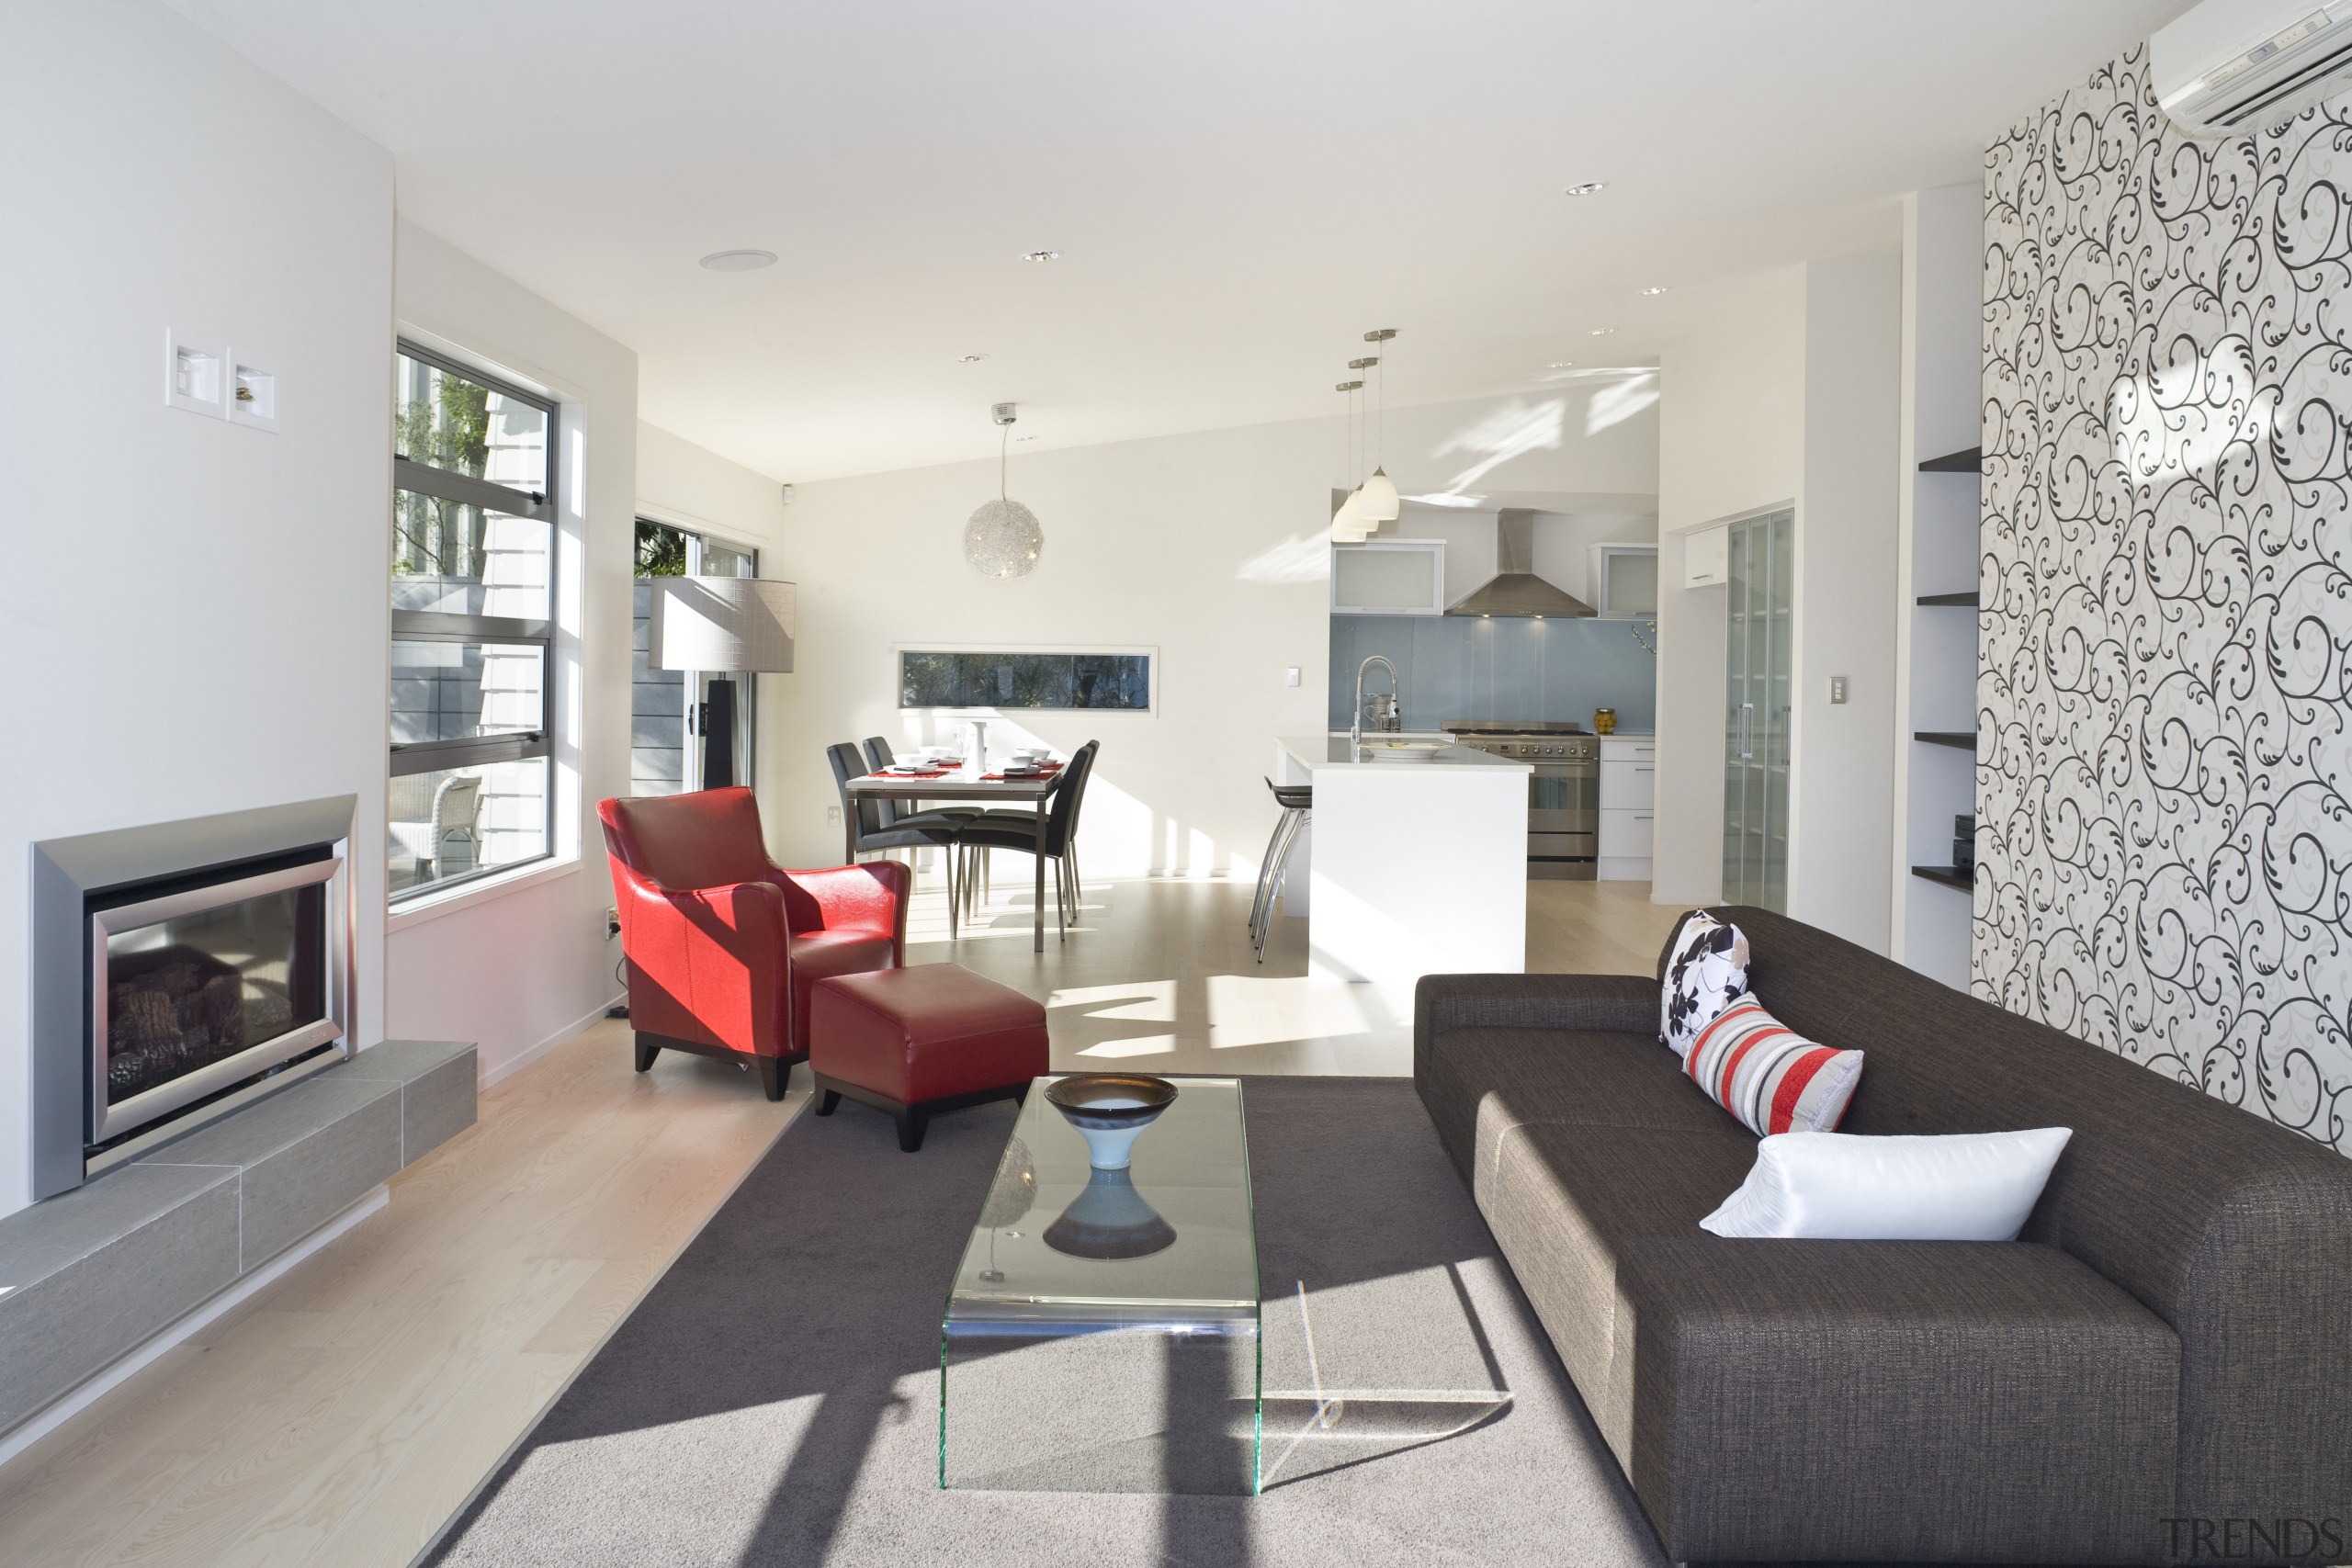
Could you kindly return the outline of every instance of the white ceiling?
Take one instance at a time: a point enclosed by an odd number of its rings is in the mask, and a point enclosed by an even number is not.
[[[779,479],[806,479],[993,455],[990,401],[1018,400],[1034,449],[1339,412],[1335,383],[1366,327],[1397,326],[1391,399],[1419,403],[1538,386],[1547,363],[1641,364],[1708,305],[1709,284],[1808,256],[1896,243],[1903,190],[1973,178],[1989,139],[2185,7],[2185,0],[417,0],[369,5],[297,0],[168,1],[395,153],[403,214],[638,350],[643,418]],[[748,275],[703,271],[700,255],[735,246],[775,251],[780,264]],[[1560,194],[1586,178],[1610,182],[1598,197]]]

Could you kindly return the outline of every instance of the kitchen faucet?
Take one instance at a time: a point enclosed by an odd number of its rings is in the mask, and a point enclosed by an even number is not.
[[[1351,748],[1361,747],[1365,675],[1374,664],[1384,667],[1390,675],[1392,694],[1401,699],[1401,684],[1395,665],[1383,656],[1374,655],[1364,660],[1359,669],[1355,681],[1354,709],[1351,718]]]

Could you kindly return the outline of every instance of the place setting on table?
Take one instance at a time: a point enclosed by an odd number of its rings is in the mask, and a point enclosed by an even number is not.
[[[1011,749],[991,767],[985,723],[967,724],[957,744],[918,748],[907,757],[842,783],[846,797],[901,801],[933,800],[948,803],[995,802],[1029,806],[1034,814],[1034,837],[1037,857],[1032,950],[1043,952],[1046,853],[1049,805],[1068,764],[1044,747],[1025,746]],[[856,859],[856,825],[849,826],[852,860]]]

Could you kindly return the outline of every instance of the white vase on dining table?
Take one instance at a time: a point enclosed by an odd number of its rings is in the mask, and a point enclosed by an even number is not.
[[[986,720],[972,720],[964,725],[964,759],[962,775],[965,779],[978,781],[987,772],[986,747],[988,724]]]

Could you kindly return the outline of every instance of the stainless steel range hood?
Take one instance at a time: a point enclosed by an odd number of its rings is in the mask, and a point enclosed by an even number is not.
[[[1533,511],[1525,509],[1504,509],[1498,513],[1498,574],[1445,610],[1447,615],[1537,617],[1594,617],[1595,609],[1533,573]]]

